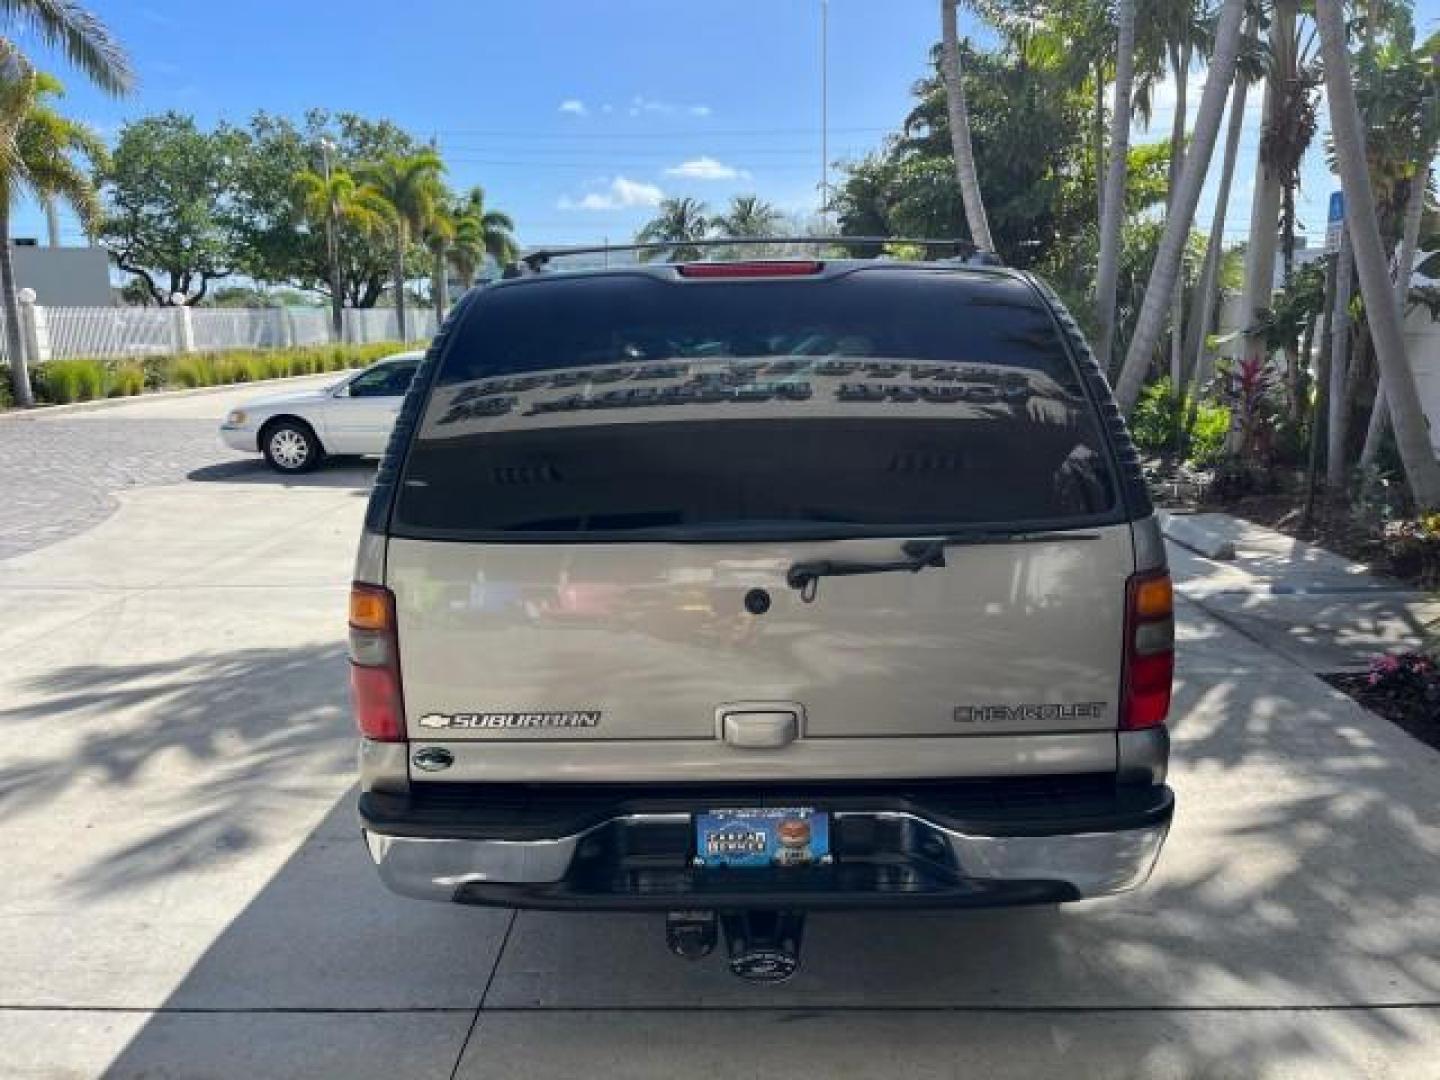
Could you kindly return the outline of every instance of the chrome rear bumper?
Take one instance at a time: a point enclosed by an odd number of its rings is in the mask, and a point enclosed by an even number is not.
[[[1070,832],[1029,828],[1009,835],[984,834],[943,823],[914,810],[833,810],[837,835],[855,838],[838,848],[835,866],[738,874],[694,869],[689,860],[690,813],[637,813],[607,818],[576,832],[553,838],[514,840],[388,834],[367,827],[367,846],[385,884],[396,893],[416,898],[522,907],[615,908],[719,907],[746,903],[808,908],[892,906],[975,906],[1079,899],[1120,893],[1143,884],[1154,866],[1168,830],[1174,802],[1167,788],[1157,788],[1164,800],[1148,810],[1143,823],[1116,821],[1116,827]]]

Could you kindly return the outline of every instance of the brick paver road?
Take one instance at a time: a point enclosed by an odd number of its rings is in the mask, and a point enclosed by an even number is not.
[[[113,513],[118,504],[116,495],[127,489],[192,481],[270,479],[258,457],[239,454],[220,443],[216,429],[223,414],[248,399],[298,389],[340,377],[332,375],[260,387],[243,387],[203,395],[141,399],[96,411],[0,416],[0,560],[45,546],[91,528]],[[336,483],[342,476],[322,474],[297,480],[307,485]],[[354,483],[355,470],[341,468],[344,481]]]

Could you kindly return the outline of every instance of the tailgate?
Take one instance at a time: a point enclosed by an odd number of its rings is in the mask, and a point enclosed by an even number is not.
[[[734,777],[773,774],[801,764],[829,775],[930,775],[936,767],[978,775],[1013,771],[1026,756],[1043,772],[1112,769],[1125,579],[1133,569],[1128,525],[1083,530],[1083,540],[950,548],[943,568],[822,580],[811,604],[785,585],[786,570],[797,560],[894,560],[900,542],[893,539],[730,545],[674,544],[476,545],[397,539],[389,547],[389,581],[396,594],[409,735],[416,741],[496,745],[489,769],[559,770],[568,778],[623,775],[626,764],[655,776],[708,765]],[[726,736],[726,715],[794,714],[794,739],[778,746],[738,746]],[[579,747],[631,742],[632,749],[595,756]],[[472,778],[463,755],[446,779]],[[760,592],[769,606],[754,614]]]

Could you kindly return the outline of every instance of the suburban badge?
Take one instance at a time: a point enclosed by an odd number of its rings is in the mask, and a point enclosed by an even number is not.
[[[420,727],[446,729],[483,729],[520,730],[593,728],[601,724],[602,712],[595,710],[582,711],[548,712],[496,712],[451,714],[433,713],[423,715],[419,721]]]

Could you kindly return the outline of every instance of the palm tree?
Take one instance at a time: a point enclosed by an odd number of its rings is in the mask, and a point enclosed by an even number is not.
[[[1393,278],[1396,303],[1403,323],[1413,274],[1429,179],[1429,165],[1411,179],[1411,186],[1407,201],[1401,242],[1396,258]],[[1389,421],[1388,395],[1383,379],[1378,385],[1359,461],[1362,475],[1368,475],[1368,471],[1375,461]]]
[[[1277,247],[1281,248],[1285,281],[1292,275],[1296,223],[1294,201],[1301,165],[1316,131],[1317,91],[1320,77],[1315,58],[1315,33],[1301,28],[1298,0],[1274,0],[1267,37],[1265,89],[1263,99],[1260,143],[1247,246],[1242,311],[1247,326],[1259,326],[1258,314],[1271,305]],[[1247,332],[1245,351],[1250,358],[1264,357],[1264,334]],[[1298,381],[1291,372],[1291,386]]]
[[[1440,32],[1412,48],[1414,29],[1406,12],[1397,19],[1390,41],[1365,67],[1373,137],[1369,150],[1372,172],[1392,193],[1384,198],[1392,210],[1404,205],[1400,223],[1400,239],[1393,276],[1396,300],[1404,321],[1430,181],[1430,166],[1440,140]],[[1361,476],[1369,476],[1389,423],[1387,392],[1382,380],[1378,386],[1360,458]]]
[[[1204,57],[1211,45],[1207,14],[1195,0],[1164,0],[1147,6],[1147,29],[1166,58],[1169,71],[1175,82],[1176,96],[1171,125],[1168,182],[1167,214],[1173,212],[1185,156],[1189,74],[1196,52]],[[1180,391],[1183,344],[1183,275],[1177,275],[1171,298],[1170,333],[1170,362],[1172,386],[1176,394]]]
[[[1178,276],[1200,192],[1207,173],[1240,49],[1242,24],[1246,7],[1245,0],[1225,0],[1217,26],[1214,51],[1210,61],[1190,147],[1173,196],[1144,300],[1115,392],[1121,410],[1128,415],[1135,405],[1163,327],[1164,317]]]
[[[392,282],[401,339],[409,341],[405,295],[406,261],[412,241],[423,235],[426,223],[432,216],[443,195],[441,176],[444,171],[443,161],[434,150],[423,150],[407,155],[392,153],[358,171],[361,178],[387,200],[394,209]]]
[[[18,29],[56,51],[99,88],[117,97],[129,91],[134,81],[126,54],[102,22],[86,9],[68,0],[0,0],[0,248],[0,310],[4,316],[17,402],[26,407],[33,403],[19,327],[19,305],[9,243],[9,215],[16,197],[27,189],[41,196],[81,197],[75,208],[89,213],[94,199],[84,199],[81,189],[66,190],[70,183],[63,178],[71,151],[89,151],[90,132],[79,124],[66,124],[43,104],[42,97],[59,92],[59,83],[39,74],[11,35]],[[47,153],[32,143],[30,151],[41,156],[27,162],[21,136],[28,131],[31,138],[54,139]],[[50,123],[48,117],[60,122],[60,127]],[[44,185],[56,184],[51,192]]]
[[[713,224],[725,237],[740,238],[762,238],[776,235],[783,225],[784,215],[777,207],[755,195],[741,195],[732,198],[729,209],[725,214],[717,216]]]
[[[442,323],[449,306],[449,251],[456,237],[458,224],[453,205],[449,205],[447,200],[440,200],[433,208],[424,223],[422,239],[432,258],[432,272],[431,295],[438,325]]]
[[[307,169],[296,175],[297,195],[302,215],[312,227],[325,230],[332,237],[327,242],[333,327],[338,341],[343,328],[344,281],[338,247],[340,226],[348,225],[365,237],[382,235],[394,228],[396,217],[394,207],[373,187],[357,183],[354,177],[344,169],[332,170],[328,179],[324,175]]]
[[[1201,272],[1192,300],[1186,344],[1188,372],[1177,390],[1179,400],[1191,402],[1183,427],[1187,431],[1198,415],[1199,395],[1195,392],[1205,377],[1204,359],[1218,299],[1227,212],[1245,118],[1245,107],[1249,85],[1263,74],[1258,47],[1258,13],[1252,10],[1248,19],[1230,102],[1226,138],[1216,199]]]
[[[969,116],[964,87],[957,28],[957,0],[941,0],[942,24],[942,49],[941,72],[946,92],[949,126],[953,148],[954,163],[971,240],[982,250],[993,251],[994,246],[984,206],[971,139]]]
[[[107,156],[103,142],[90,128],[59,115],[46,100],[63,92],[56,79],[30,70],[17,74],[13,52],[9,59],[0,57],[0,117],[19,116],[18,123],[9,124],[8,142],[0,152],[0,287],[14,398],[23,408],[33,405],[10,240],[10,214],[18,198],[28,194],[40,199],[64,200],[73,207],[88,233],[96,226],[100,213],[97,192],[92,178],[94,166],[103,166]]]
[[[1412,369],[1408,362],[1398,308],[1394,302],[1387,262],[1378,224],[1376,203],[1367,164],[1365,139],[1351,75],[1343,0],[1317,0],[1316,8],[1334,145],[1346,204],[1347,225],[1381,378],[1385,382],[1397,448],[1416,504],[1423,510],[1440,509],[1440,464],[1432,448]]]
[[[667,260],[673,262],[697,261],[701,256],[700,248],[684,245],[705,239],[709,230],[708,207],[704,203],[689,197],[664,199],[659,206],[659,213],[636,234],[636,243],[675,243],[681,245],[670,249]],[[656,256],[659,252],[641,253],[646,261]]]
[[[463,201],[454,211],[456,229],[449,255],[450,263],[457,275],[467,287],[474,283],[478,270],[487,255],[501,265],[513,261],[519,249],[515,236],[515,226],[511,217],[503,212],[486,209],[484,188],[477,186],[471,188]]]
[[[1136,27],[1136,0],[1119,0],[1117,12],[1118,28],[1116,73],[1107,168],[1101,203],[1099,264],[1097,274],[1095,308],[1098,332],[1099,360],[1103,370],[1109,371],[1112,360],[1116,305],[1128,161]]]

